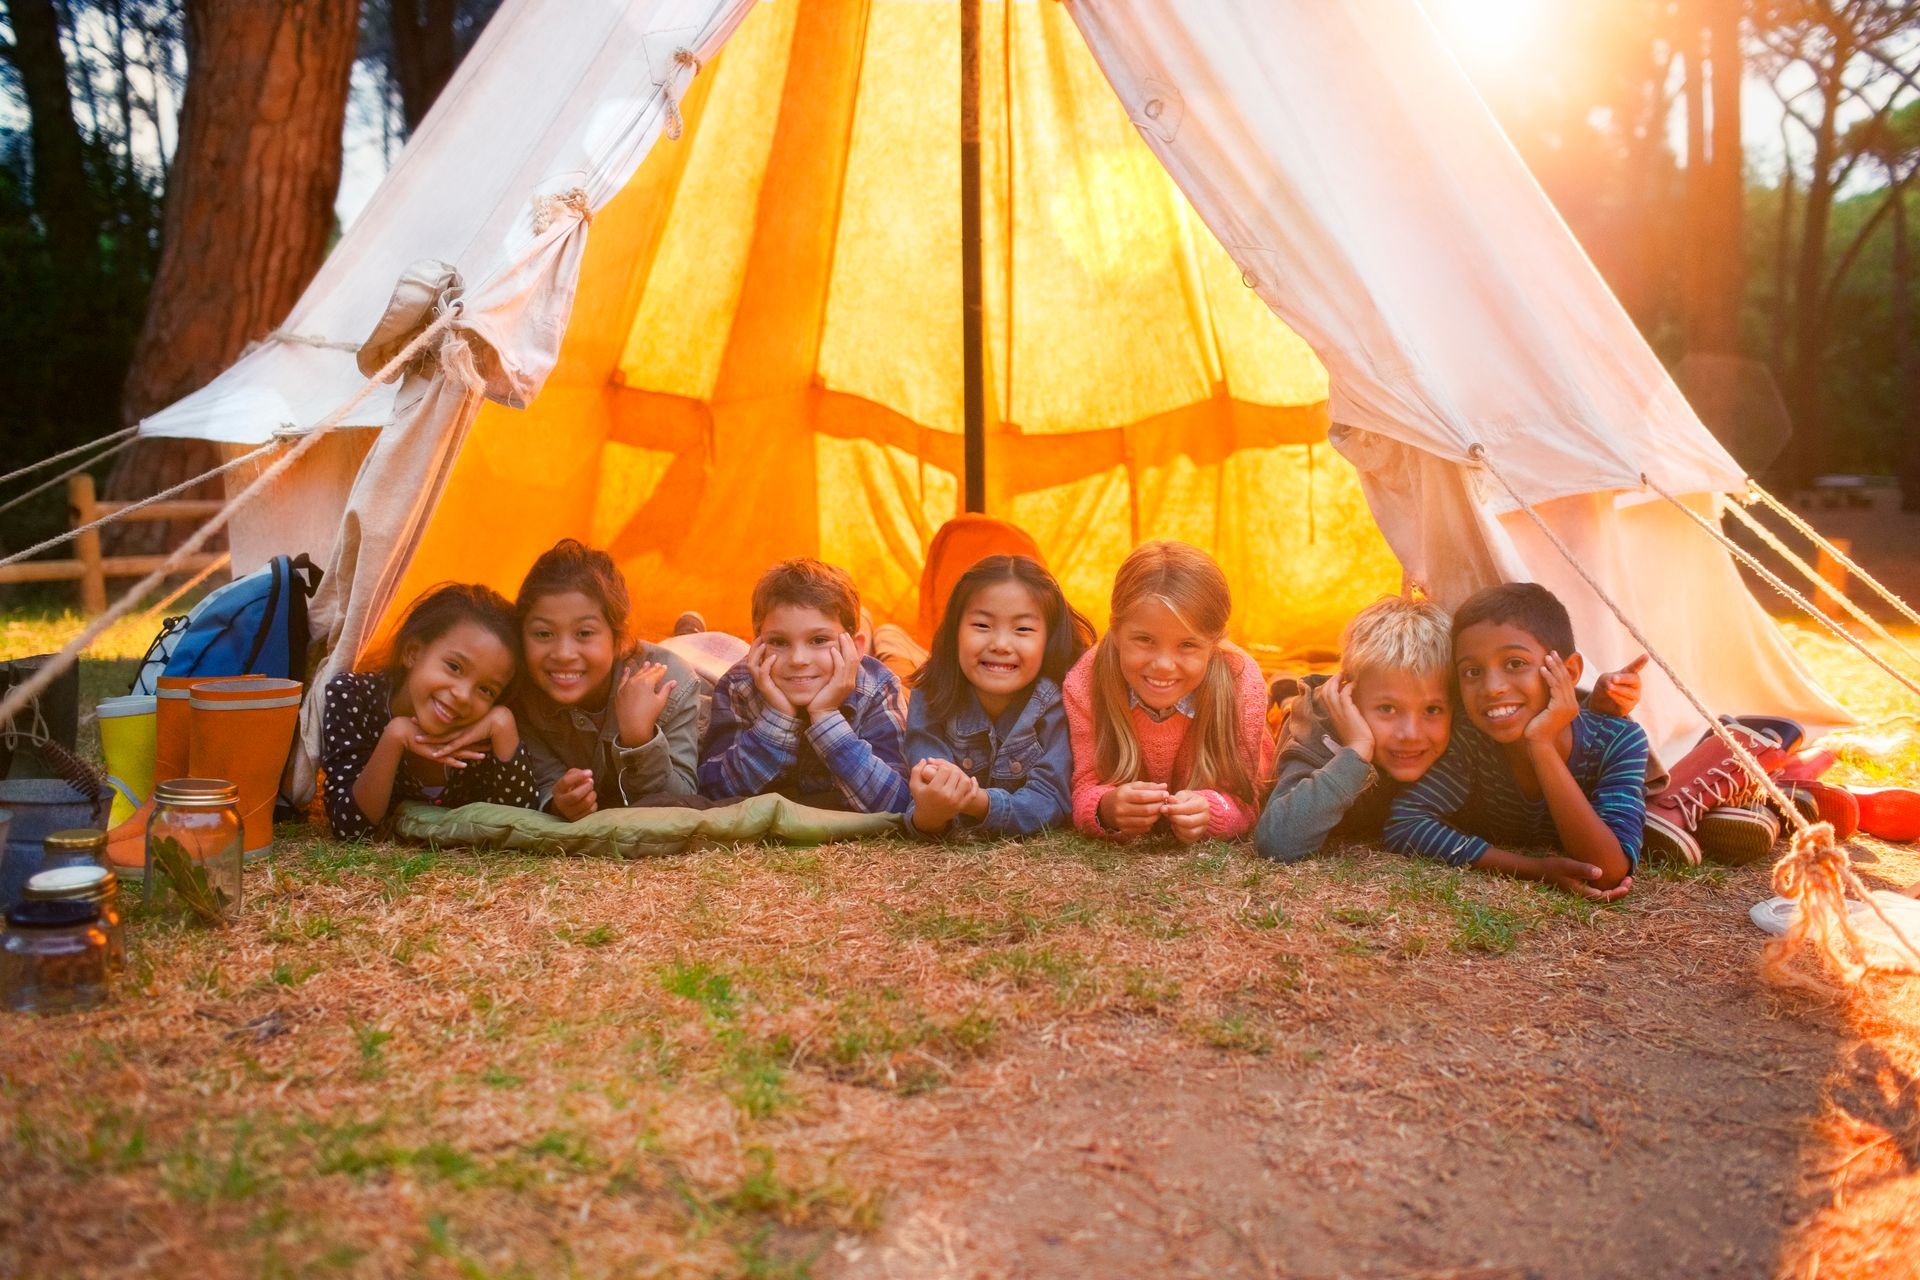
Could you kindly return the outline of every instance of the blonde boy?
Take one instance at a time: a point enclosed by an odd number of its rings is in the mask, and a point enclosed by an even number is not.
[[[1449,615],[1433,602],[1386,597],[1358,612],[1341,635],[1342,670],[1336,677],[1308,676],[1289,706],[1276,743],[1277,782],[1253,835],[1259,854],[1283,862],[1298,861],[1322,846],[1331,834],[1353,839],[1379,838],[1394,796],[1421,778],[1447,748],[1451,726],[1450,690],[1452,647]]]

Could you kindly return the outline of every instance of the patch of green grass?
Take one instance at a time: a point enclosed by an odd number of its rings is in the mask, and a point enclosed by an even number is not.
[[[618,932],[614,925],[604,922],[584,929],[564,927],[557,931],[557,935],[563,940],[582,947],[595,948],[609,945],[618,939]]]
[[[1456,951],[1475,951],[1487,954],[1504,954],[1516,945],[1526,926],[1517,913],[1480,901],[1458,897],[1452,904],[1455,925],[1448,944]]]
[[[1178,1004],[1182,985],[1179,980],[1155,970],[1129,965],[1120,971],[1121,987],[1129,999],[1137,1005],[1151,1009],[1155,1009]]]
[[[276,1179],[266,1166],[267,1155],[255,1141],[251,1122],[236,1124],[224,1154],[215,1145],[192,1140],[167,1156],[162,1164],[161,1183],[174,1198],[204,1205],[249,1199],[268,1188]]]
[[[912,1095],[944,1084],[954,1063],[986,1052],[1000,1031],[996,1020],[985,1012],[971,1011],[956,1018],[933,1017],[916,1003],[873,1001],[853,996],[837,1009],[833,1028],[813,1059],[835,1077]]]
[[[1342,906],[1333,908],[1328,914],[1330,918],[1341,924],[1361,928],[1370,928],[1383,922],[1387,913],[1378,909],[1353,906]]]
[[[1023,989],[1051,988],[1056,997],[1066,1001],[1089,984],[1089,963],[1077,954],[1060,951],[1050,944],[1037,946],[1018,945],[986,954],[974,962],[967,971],[970,977],[983,980],[1001,979]]]
[[[740,999],[734,990],[732,976],[715,969],[704,961],[676,959],[661,972],[661,986],[669,994],[693,1001],[700,1006],[711,1021],[731,1021],[738,1014]]]
[[[1244,1009],[1229,1009],[1198,1023],[1194,1029],[1198,1039],[1210,1047],[1224,1051],[1263,1056],[1271,1052],[1274,1046],[1271,1033],[1260,1025],[1256,1015]]]
[[[272,983],[286,987],[298,987],[319,971],[319,966],[310,964],[296,965],[288,961],[282,961],[275,964],[269,975]]]
[[[740,1110],[753,1119],[763,1119],[795,1103],[796,1099],[786,1088],[787,1072],[785,1065],[792,1055],[790,1040],[783,1034],[764,1040],[752,1039],[730,1028],[722,1036],[727,1052],[724,1076],[726,1092]]]
[[[384,1047],[393,1037],[393,1032],[350,1020],[349,1026],[355,1038],[360,1055],[360,1073],[363,1079],[378,1079],[385,1075]]]
[[[1281,906],[1275,902],[1251,907],[1241,913],[1240,922],[1247,928],[1266,930],[1287,927],[1292,923],[1291,915]]]

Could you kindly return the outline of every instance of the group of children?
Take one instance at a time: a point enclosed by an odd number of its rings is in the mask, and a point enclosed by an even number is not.
[[[1565,607],[1540,585],[1513,582],[1478,593],[1450,617],[1432,601],[1383,598],[1348,624],[1339,675],[1307,678],[1285,707],[1277,735],[1268,730],[1269,690],[1255,661],[1226,638],[1232,598],[1223,572],[1202,550],[1176,541],[1147,542],[1129,556],[1114,579],[1108,630],[1099,638],[1036,559],[994,554],[968,568],[951,592],[925,662],[903,682],[868,650],[855,586],[845,572],[812,559],[787,560],[764,573],[751,596],[752,641],[743,658],[708,686],[671,650],[630,636],[627,586],[608,554],[566,539],[537,559],[512,603],[482,585],[442,585],[413,605],[379,661],[326,687],[322,761],[326,814],[338,836],[371,833],[406,799],[451,806],[482,800],[543,810],[572,821],[606,808],[717,804],[771,791],[819,806],[901,815],[907,830],[931,838],[976,832],[1013,837],[1064,826],[1117,841],[1161,833],[1183,843],[1248,836],[1266,857],[1295,861],[1333,837],[1374,838],[1399,851],[1555,885],[1602,901],[1626,893],[1642,846],[1649,741],[1629,716],[1639,697],[1638,666],[1604,676],[1581,702],[1582,665]]]

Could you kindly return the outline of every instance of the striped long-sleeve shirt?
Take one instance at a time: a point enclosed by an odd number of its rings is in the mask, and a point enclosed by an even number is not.
[[[859,813],[902,813],[912,798],[906,779],[904,698],[897,678],[877,658],[862,657],[854,689],[837,711],[813,722],[804,712],[788,716],[768,704],[754,685],[751,672],[744,662],[728,670],[715,687],[710,723],[702,747],[698,776],[701,794],[719,801],[773,792],[818,804],[822,795],[838,794],[845,806]]]
[[[1500,747],[1474,728],[1456,725],[1447,751],[1425,776],[1395,799],[1384,832],[1384,843],[1392,850],[1432,858],[1460,868],[1474,863],[1489,847],[1522,848],[1561,844],[1547,801],[1523,795],[1511,764]],[[1630,865],[1637,865],[1643,833],[1648,742],[1644,730],[1633,721],[1582,710],[1574,721],[1567,767],[1598,815],[1616,837]]]

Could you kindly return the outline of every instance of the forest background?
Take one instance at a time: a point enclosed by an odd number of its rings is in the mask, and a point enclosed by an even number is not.
[[[1920,317],[1915,316],[1920,164],[1920,0],[1422,0],[1518,149],[1614,290],[1706,420],[1750,470],[1790,489],[1831,471],[1896,477],[1909,510],[1920,506]],[[0,5],[0,434],[7,459],[21,463],[119,430],[203,384],[282,320],[383,169],[420,121],[501,0],[5,0]],[[98,480],[116,498],[146,495],[217,462],[206,442],[146,442],[99,466]],[[0,513],[0,546],[19,547],[66,526],[65,491],[57,487]],[[261,178],[253,195],[224,179],[243,165]],[[165,539],[167,525],[125,527],[125,539]]]

